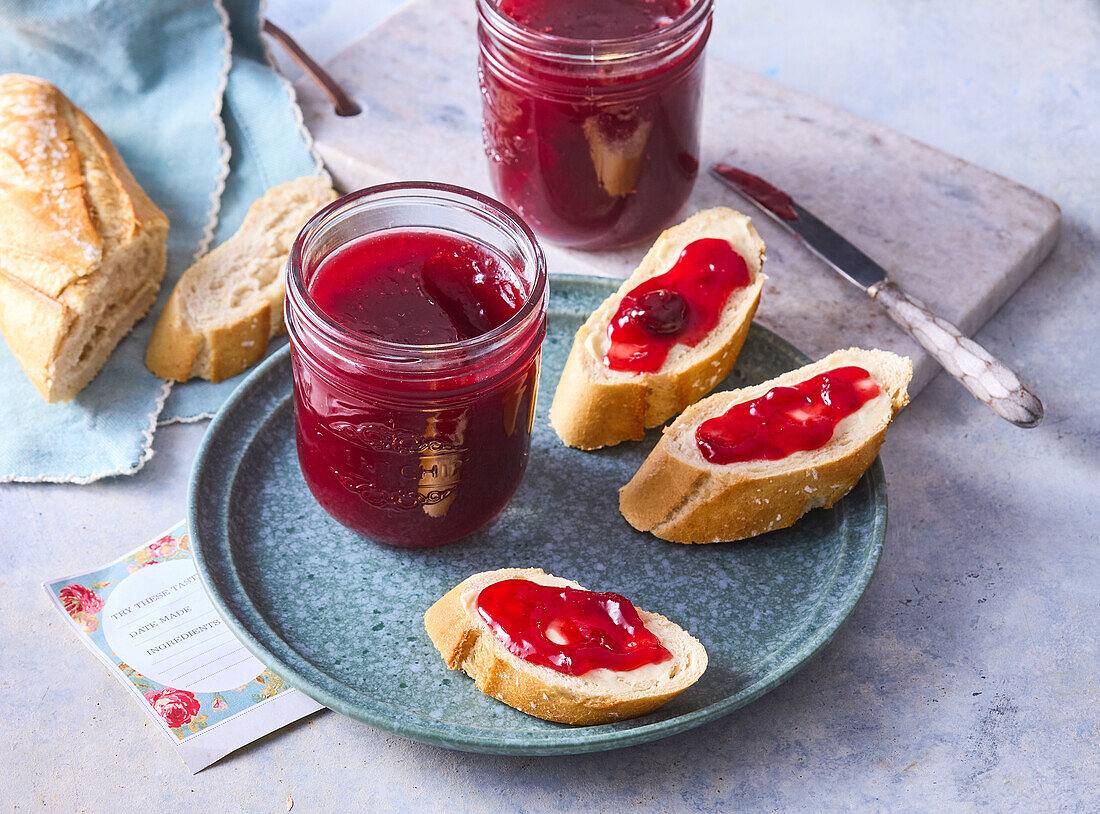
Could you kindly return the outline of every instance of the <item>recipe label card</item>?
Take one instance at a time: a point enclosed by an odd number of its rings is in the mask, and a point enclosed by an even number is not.
[[[88,646],[136,698],[173,743],[187,766],[196,773],[234,750],[323,707],[289,685],[252,655],[229,629],[203,590],[191,554],[184,522],[163,535],[97,571],[44,583],[47,593]]]

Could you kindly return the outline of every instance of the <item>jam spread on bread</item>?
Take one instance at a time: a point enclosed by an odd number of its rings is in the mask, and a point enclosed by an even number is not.
[[[405,231],[382,233],[351,242],[325,257],[312,281],[309,293],[319,308],[345,328],[380,340],[415,345],[450,343],[479,336],[507,322],[522,306],[526,297],[515,271],[486,247],[453,236],[432,232]]]
[[[725,239],[703,238],[693,242],[684,248],[674,266],[667,273],[645,280],[624,296],[608,327],[609,344],[604,361],[610,369],[638,373],[654,373],[662,367],[672,347],[677,344],[695,346],[717,327],[723,310],[731,294],[751,284],[751,276],[746,262]]]
[[[633,605],[621,595],[608,592],[599,593],[565,586],[552,586],[521,579],[508,579],[493,583],[481,590],[477,598],[477,611],[500,643],[512,653],[530,663],[546,667],[571,676],[578,676],[598,668],[624,672],[672,659],[672,655],[654,634],[645,627]]]
[[[865,369],[853,365],[834,369],[788,387],[775,387],[759,398],[734,405],[723,414],[700,424],[695,433],[696,444],[703,457],[710,463],[723,464],[761,460],[780,460],[795,452],[816,450],[826,445],[833,436],[839,422],[880,394],[880,387]]]

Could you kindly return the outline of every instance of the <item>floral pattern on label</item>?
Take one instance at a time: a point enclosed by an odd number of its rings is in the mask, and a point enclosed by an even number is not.
[[[122,581],[138,571],[167,562],[191,559],[191,551],[185,525],[181,523],[169,532],[100,570],[76,578],[49,583],[46,587],[83,637],[87,637],[92,647],[102,653],[135,688],[154,714],[164,722],[166,728],[180,741],[243,712],[252,707],[291,689],[281,677],[266,669],[242,687],[216,692],[197,692],[160,684],[123,661],[107,643],[101,624],[104,609],[111,592]]]

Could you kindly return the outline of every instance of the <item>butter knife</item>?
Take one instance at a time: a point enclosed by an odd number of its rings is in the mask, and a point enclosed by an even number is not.
[[[833,270],[865,292],[877,303],[975,397],[1003,418],[1023,428],[1037,427],[1043,417],[1043,405],[1014,372],[965,335],[954,325],[933,313],[926,305],[889,279],[886,271],[850,242],[793,200],[789,195],[757,176],[726,164],[717,164],[710,170],[718,180],[758,206],[780,225],[796,235]]]

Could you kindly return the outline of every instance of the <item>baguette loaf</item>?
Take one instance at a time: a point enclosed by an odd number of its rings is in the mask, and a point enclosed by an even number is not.
[[[283,309],[285,290],[284,270],[292,243],[308,219],[336,196],[328,180],[319,176],[308,176],[273,187],[251,206],[239,230],[232,237],[192,265],[179,280],[159,318],[146,352],[146,365],[155,375],[180,382],[197,376],[216,383],[240,373],[262,358],[271,337],[284,332]]]
[[[34,77],[9,73],[0,77],[0,331],[31,382],[47,402],[71,400],[93,379],[119,341],[151,307],[165,272],[168,219],[144,193],[105,134],[52,84]]]
[[[478,595],[488,585],[507,579],[527,579],[543,584],[581,589],[577,583],[545,574],[542,570],[509,568],[472,575],[440,599],[424,614],[426,631],[450,669],[463,669],[476,683],[477,689],[523,712],[542,719],[576,725],[600,724],[639,716],[651,712],[695,683],[706,669],[708,656],[700,643],[681,628],[660,615],[638,610],[641,621],[673,655],[672,660],[621,673],[599,668],[575,677],[522,660],[497,640],[475,608]]]
[[[730,373],[743,344],[760,299],[764,276],[761,272],[765,247],[749,218],[729,208],[715,208],[696,213],[686,221],[663,232],[632,275],[594,311],[577,332],[550,409],[550,422],[565,445],[587,450],[643,438],[646,429],[661,424],[703,396]],[[749,286],[732,292],[722,311],[717,328],[695,346],[674,345],[660,370],[652,374],[612,370],[604,364],[608,327],[624,296],[645,280],[668,272],[688,244],[703,238],[724,238],[745,259],[752,280]]]
[[[620,512],[633,527],[676,543],[704,543],[739,540],[792,525],[806,512],[815,507],[828,508],[850,491],[877,456],[890,421],[908,401],[907,386],[913,371],[909,360],[884,351],[852,349],[835,352],[819,361],[756,386],[715,394],[688,409],[670,426],[629,483],[620,490]],[[695,443],[695,431],[703,421],[725,413],[732,405],[758,398],[776,386],[790,386],[837,367],[852,365],[867,369],[882,392],[839,423],[830,441],[818,450],[796,452],[778,461],[761,460],[722,465],[706,462]]]

